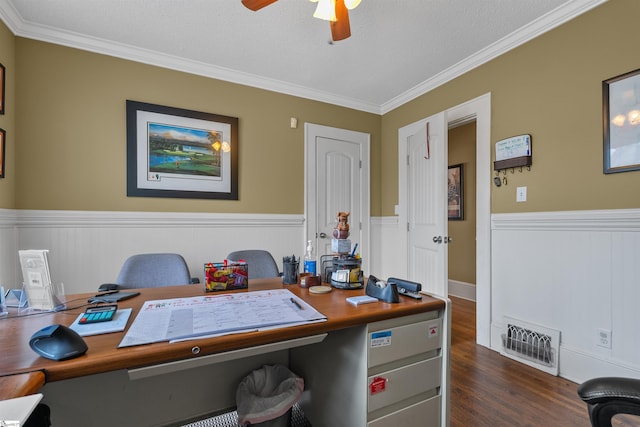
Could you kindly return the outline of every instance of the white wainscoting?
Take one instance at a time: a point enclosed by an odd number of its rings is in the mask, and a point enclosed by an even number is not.
[[[167,213],[142,212],[40,211],[4,211],[6,218],[0,217],[0,231],[2,238],[0,249],[2,256],[0,278],[5,287],[14,287],[21,282],[17,249],[49,249],[53,281],[63,282],[66,293],[88,292],[95,290],[100,284],[114,281],[125,258],[136,253],[159,252],[174,252],[182,254],[187,261],[192,275],[203,280],[203,265],[207,262],[224,260],[229,252],[240,249],[261,248],[271,252],[281,268],[282,257],[286,255],[302,255],[304,250],[303,223],[303,215]]]
[[[575,382],[581,382],[592,377],[605,375],[640,377],[640,217],[640,210],[610,210],[504,214],[492,214],[492,273],[491,306],[492,332],[491,347],[499,351],[504,315],[561,331],[560,346],[560,375]],[[598,328],[612,330],[611,349],[596,345]]]

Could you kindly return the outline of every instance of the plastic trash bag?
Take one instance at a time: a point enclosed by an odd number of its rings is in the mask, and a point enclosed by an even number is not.
[[[239,426],[257,425],[274,426],[288,426],[290,421],[290,410],[300,397],[304,388],[304,380],[290,371],[287,367],[280,365],[265,365],[261,368],[253,371],[240,382],[236,394],[236,401]]]

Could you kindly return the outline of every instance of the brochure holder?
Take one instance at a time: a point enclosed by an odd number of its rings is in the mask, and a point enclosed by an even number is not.
[[[19,255],[24,281],[23,290],[26,295],[28,302],[28,309],[33,310],[52,311],[61,309],[65,307],[64,300],[64,287],[62,283],[58,285],[54,285],[51,280],[48,258],[48,250],[20,250]]]

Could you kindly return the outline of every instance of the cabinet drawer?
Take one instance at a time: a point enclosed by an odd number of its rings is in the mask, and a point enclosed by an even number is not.
[[[408,398],[433,389],[441,385],[441,377],[442,359],[440,355],[431,359],[418,362],[411,364],[375,375],[369,376],[367,380],[368,408],[368,413],[384,407],[401,401]]]
[[[442,319],[438,318],[431,320],[418,322],[410,324],[372,331],[368,333],[368,366],[372,367],[430,351],[441,347],[442,337]]]
[[[431,398],[401,409],[397,411],[368,422],[367,427],[388,427],[411,426],[436,427],[440,426],[441,396],[435,396]]]

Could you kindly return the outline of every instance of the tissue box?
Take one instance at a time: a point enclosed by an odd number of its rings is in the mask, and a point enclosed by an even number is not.
[[[204,264],[205,276],[205,292],[223,291],[240,289],[244,289],[248,288],[248,267],[247,263],[214,262]]]
[[[331,249],[333,253],[350,253],[351,251],[351,240],[349,239],[332,239],[331,244]]]

